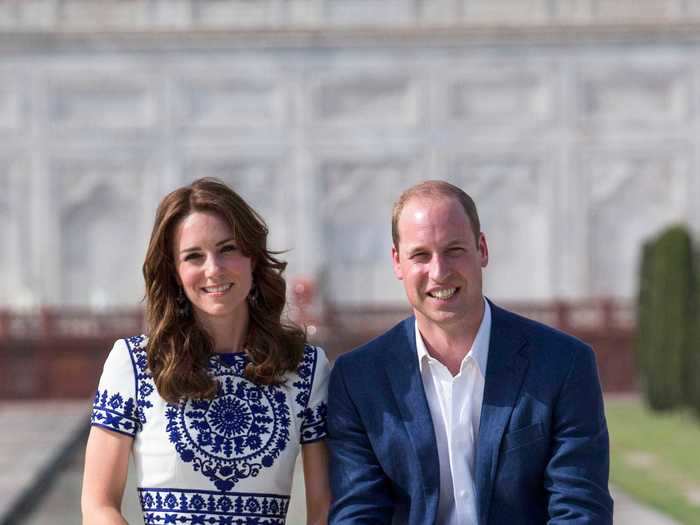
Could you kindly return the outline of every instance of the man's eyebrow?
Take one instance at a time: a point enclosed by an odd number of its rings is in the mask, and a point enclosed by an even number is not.
[[[201,249],[200,247],[196,246],[192,247],[191,247],[181,250],[180,253],[184,253],[196,251],[200,251]],[[235,239],[233,237],[222,240],[216,243],[216,246],[220,246],[229,242],[234,241],[235,243]]]
[[[425,251],[424,247],[419,245],[415,246],[414,246],[407,249],[406,252],[409,256],[413,255],[419,252]]]

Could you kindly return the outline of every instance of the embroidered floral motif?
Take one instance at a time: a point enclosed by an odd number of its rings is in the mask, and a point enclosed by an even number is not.
[[[221,491],[230,491],[240,479],[257,476],[263,467],[271,467],[281,451],[285,449],[290,436],[289,429],[291,422],[286,396],[280,387],[274,385],[256,386],[242,377],[245,366],[245,354],[228,355],[226,362],[220,356],[213,356],[211,365],[218,382],[217,397],[213,400],[185,400],[176,405],[168,404],[166,415],[168,422],[166,430],[180,457],[185,463],[191,463],[195,471],[201,471]]]
[[[326,436],[326,420],[327,406],[325,402],[321,402],[314,410],[308,407],[302,412],[303,421],[301,428],[301,443],[304,444],[316,441]]]
[[[296,397],[296,402],[301,406],[305,408],[308,406],[316,364],[317,354],[313,347],[305,346],[302,360],[297,369],[297,373],[300,378],[292,385],[299,390]],[[297,413],[297,417],[301,417],[301,413]]]
[[[145,524],[151,524],[222,525],[246,524],[255,525],[283,525],[289,504],[289,497],[266,494],[234,493],[229,492],[225,494],[211,491],[199,491],[168,489],[149,489],[141,488],[139,493]]]
[[[91,417],[91,424],[95,424],[119,432],[132,436],[141,428],[141,423],[137,417],[135,411],[135,404],[133,398],[123,398],[121,394],[117,393],[110,395],[107,389],[102,391],[97,390],[93,403],[93,409]]]
[[[136,412],[141,423],[146,423],[146,409],[154,407],[149,398],[155,390],[155,386],[151,375],[148,370],[146,349],[145,345],[147,338],[142,335],[126,338],[127,345],[130,351],[136,378],[137,405]]]
[[[322,402],[314,409],[308,406],[317,364],[317,351],[312,347],[307,346],[304,350],[304,355],[297,371],[299,378],[293,385],[298,391],[296,398],[297,403],[304,408],[295,415],[301,419],[301,444],[313,442],[326,436],[326,403]]]

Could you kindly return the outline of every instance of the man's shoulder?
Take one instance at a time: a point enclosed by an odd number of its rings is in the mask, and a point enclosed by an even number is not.
[[[532,346],[539,349],[547,349],[554,350],[558,353],[575,353],[579,351],[591,351],[590,345],[572,335],[539,321],[521,315],[512,311],[502,308],[491,303],[496,329],[512,334],[519,334]]]
[[[401,321],[388,330],[367,342],[340,356],[336,359],[336,363],[352,363],[353,366],[365,365],[375,367],[385,358],[388,350],[398,345],[405,345],[410,342],[408,338],[414,325],[415,317],[409,317]]]

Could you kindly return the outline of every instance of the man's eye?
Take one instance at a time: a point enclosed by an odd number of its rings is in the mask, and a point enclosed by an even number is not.
[[[427,260],[428,260],[429,256],[428,254],[423,252],[413,254],[410,258],[412,260],[418,262],[423,262]]]

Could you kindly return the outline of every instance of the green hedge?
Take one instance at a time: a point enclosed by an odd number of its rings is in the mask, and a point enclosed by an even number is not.
[[[687,365],[687,372],[685,380],[687,401],[697,414],[700,416],[700,247],[698,247],[693,258],[694,288],[691,294],[691,317],[690,322],[691,326],[689,343],[687,347],[686,361]]]
[[[695,343],[694,294],[696,279],[694,269],[692,243],[687,227],[674,226],[662,232],[656,239],[644,244],[640,273],[637,351],[642,390],[650,407],[657,410],[669,410],[690,403],[699,395],[694,381],[697,377]]]

